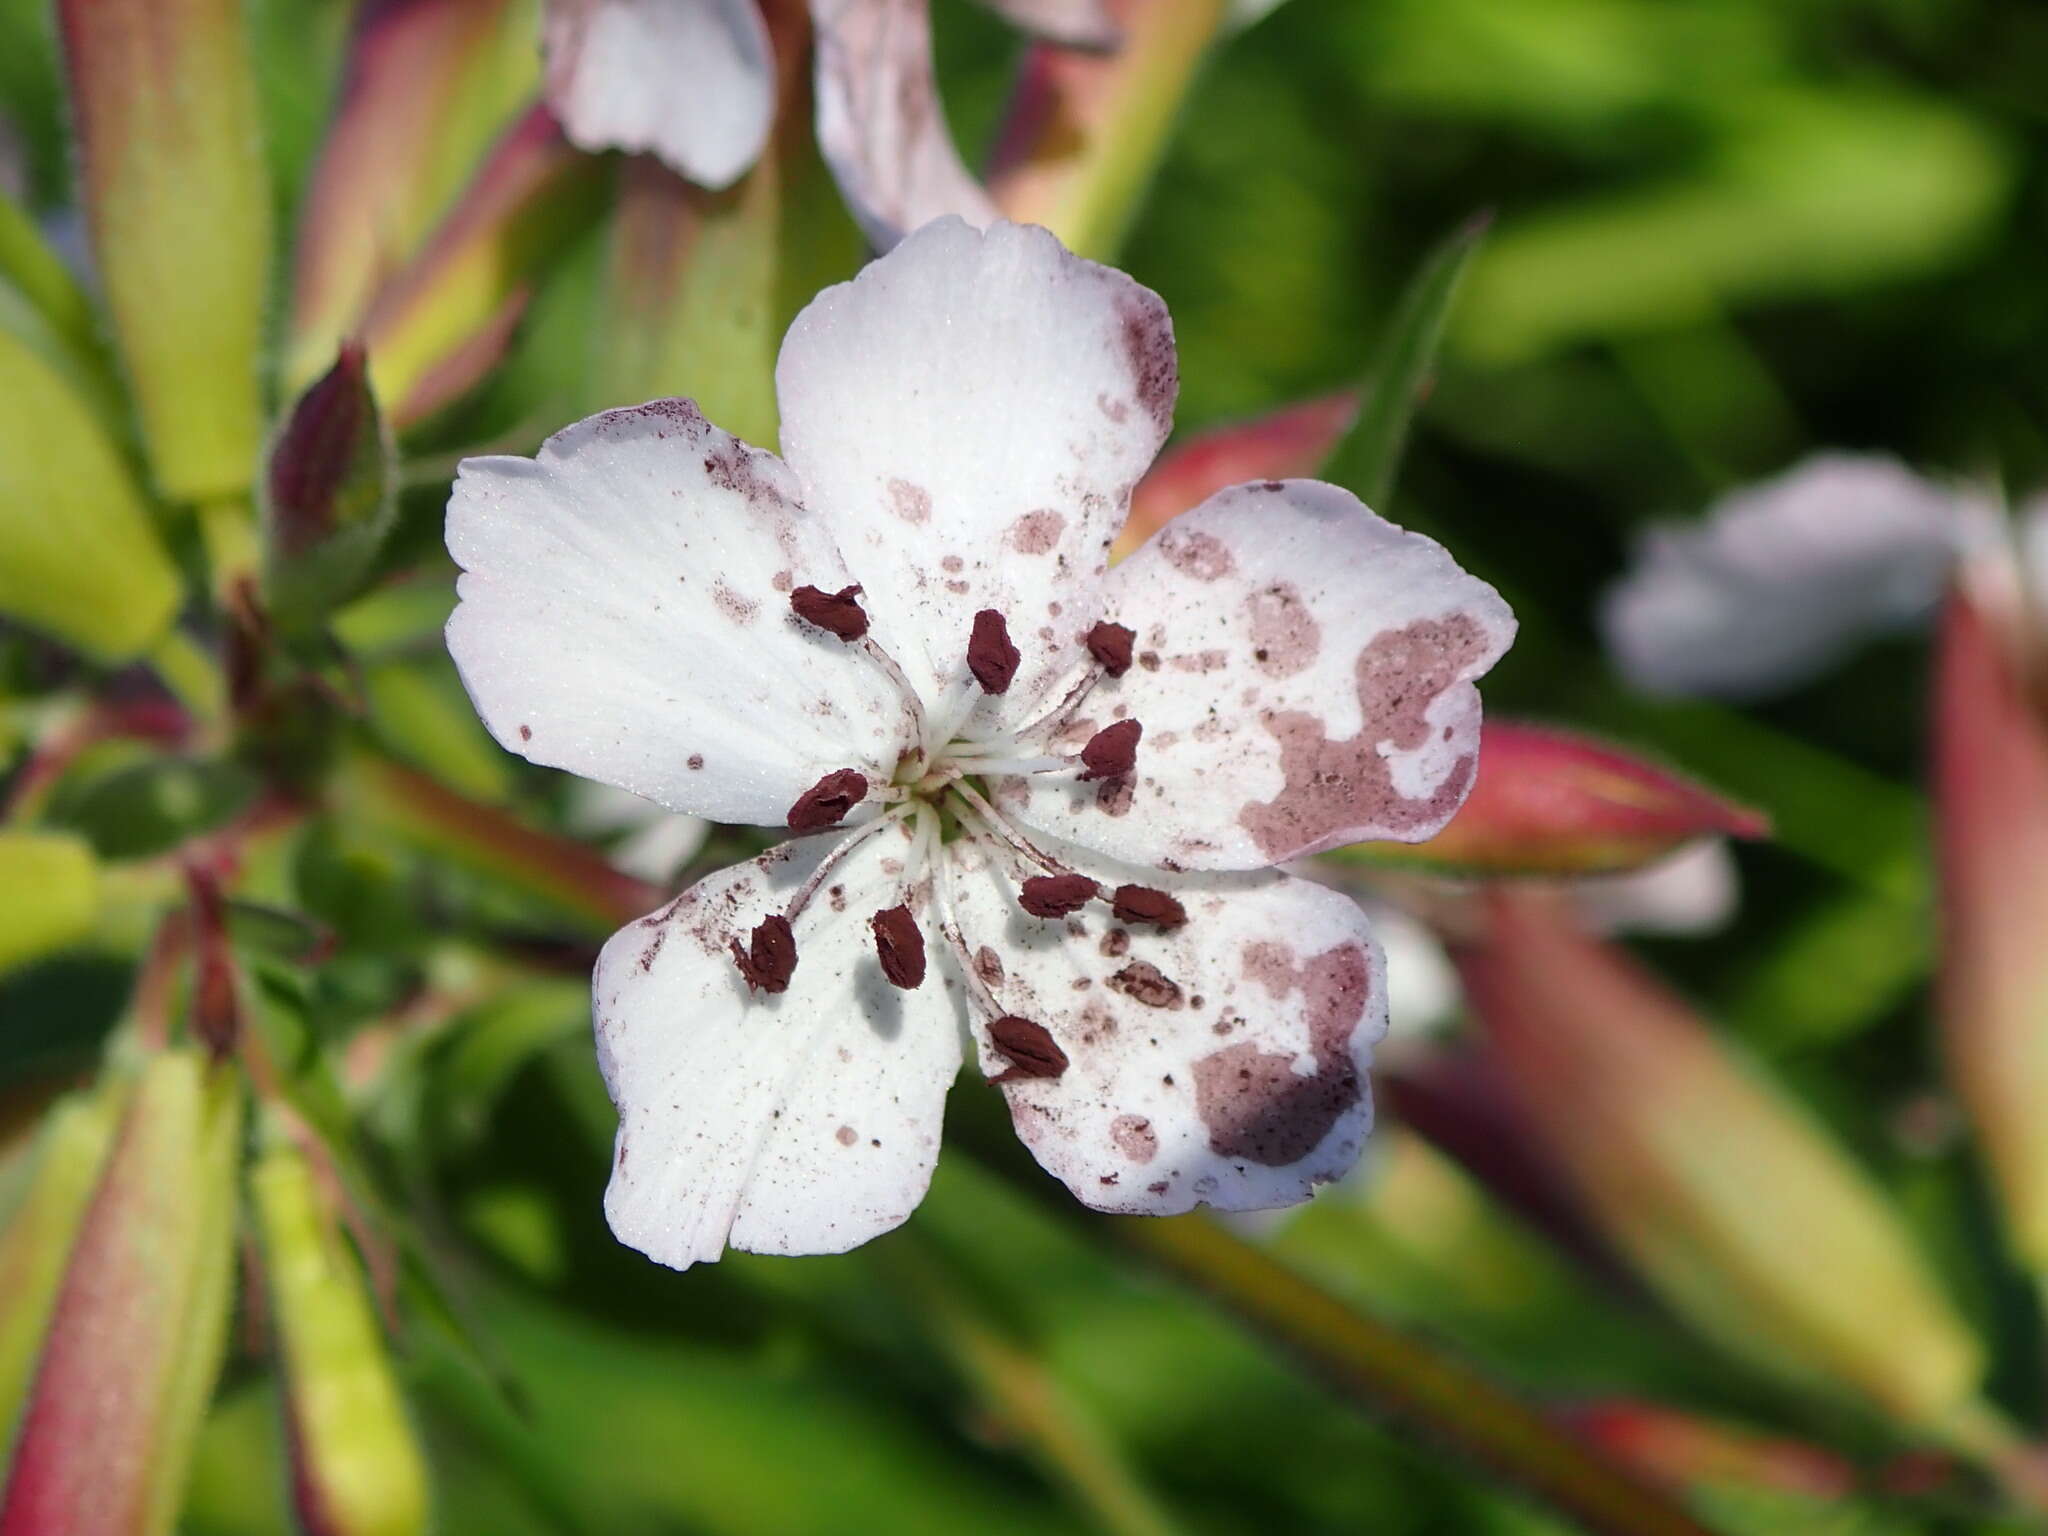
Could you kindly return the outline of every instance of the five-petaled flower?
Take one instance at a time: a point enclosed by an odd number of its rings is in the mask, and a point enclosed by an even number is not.
[[[794,833],[766,855],[710,876],[606,944],[593,981],[599,1059],[621,1117],[606,1212],[620,1239],[677,1268],[738,1248],[789,1253],[845,1250],[904,1221],[927,1187],[964,1032],[1034,1156],[1091,1207],[1131,1214],[1283,1206],[1350,1167],[1371,1120],[1365,1069],[1385,1022],[1383,962],[1355,903],[1270,866],[1361,838],[1427,838],[1461,803],[1476,761],[1479,677],[1508,646],[1514,623],[1503,601],[1430,540],[1388,525],[1339,488],[1304,480],[1235,486],[1182,516],[1114,570],[1105,561],[1134,486],[1168,433],[1178,378],[1169,319],[1157,297],[1118,272],[1075,258],[1041,229],[940,220],[810,305],[791,327],[778,364],[782,457],[738,443],[680,400],[606,412],[556,434],[537,457],[468,460],[449,506],[448,542],[464,573],[448,642],[484,721],[507,748],[685,811]]]

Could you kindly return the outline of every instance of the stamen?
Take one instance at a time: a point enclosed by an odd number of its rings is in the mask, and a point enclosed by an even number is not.
[[[967,655],[968,669],[986,693],[998,695],[1006,693],[1013,681],[1021,661],[1020,653],[1011,641],[1003,614],[992,608],[979,611],[974,617]]]
[[[869,619],[856,597],[863,589],[856,583],[831,594],[811,585],[797,587],[790,595],[790,606],[799,618],[848,642],[862,639],[868,633]]]
[[[760,922],[752,932],[748,948],[743,950],[737,938],[728,941],[736,964],[750,990],[779,994],[786,991],[797,962],[793,929],[789,919],[780,915],[771,915]]]
[[[948,752],[947,758],[949,765],[963,772],[1015,775],[1028,775],[1066,770],[1072,768],[1072,760],[1058,756],[1018,757],[982,756],[970,751],[956,750]],[[990,753],[998,749],[998,743],[987,743]]]
[[[821,831],[836,825],[868,794],[869,782],[865,776],[852,768],[827,773],[792,805],[786,817],[787,826],[795,834],[804,835]]]
[[[989,1040],[996,1052],[1010,1063],[1009,1069],[990,1080],[997,1084],[1020,1079],[1055,1079],[1063,1075],[1069,1064],[1069,1058],[1044,1026],[1018,1015],[1004,1015],[993,1020],[988,1027]]]
[[[1100,894],[1100,887],[1095,881],[1078,874],[1051,876],[1034,876],[1023,881],[1020,888],[1019,903],[1027,913],[1040,918],[1060,918],[1078,910]]]
[[[890,826],[899,825],[909,806],[897,806],[884,816],[850,833],[822,859],[798,891],[783,915],[792,923],[799,917],[832,871],[855,849]]]
[[[1096,732],[1083,748],[1081,754],[1084,770],[1078,777],[1083,781],[1120,778],[1132,772],[1142,731],[1140,721],[1125,718]]]
[[[1067,874],[1072,872],[1038,848],[1019,832],[977,791],[963,779],[948,786],[972,809],[974,819],[984,824],[982,829],[992,840],[1007,844],[1015,852],[1053,874]]]
[[[1187,920],[1185,909],[1179,901],[1166,892],[1133,884],[1117,887],[1111,898],[1114,914],[1119,921],[1126,923],[1148,923],[1166,930],[1184,926]]]
[[[1135,632],[1131,628],[1102,620],[1094,625],[1085,638],[1086,647],[1108,676],[1119,679],[1132,665]]]
[[[927,964],[924,936],[906,904],[876,912],[870,922],[882,971],[889,982],[900,989],[915,990],[925,979]]]

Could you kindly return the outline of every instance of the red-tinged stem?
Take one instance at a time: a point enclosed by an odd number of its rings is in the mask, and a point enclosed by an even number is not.
[[[412,841],[509,881],[516,887],[606,929],[615,928],[659,906],[666,897],[661,889],[614,869],[601,854],[581,844],[525,824],[504,811],[474,802],[423,774],[366,752],[358,752],[343,769],[344,793],[359,797],[366,811]]]

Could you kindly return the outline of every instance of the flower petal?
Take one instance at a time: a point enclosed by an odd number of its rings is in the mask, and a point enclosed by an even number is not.
[[[1631,570],[1606,593],[1600,620],[1610,654],[1624,677],[1648,692],[1753,699],[1807,682],[1869,636],[1917,623],[1931,614],[1960,548],[1973,538],[1985,511],[1884,457],[1822,453],[1778,477],[1724,498],[1698,522],[1653,526],[1640,541]]]
[[[533,761],[616,785],[677,811],[725,821],[780,825],[796,799],[829,772],[852,768],[885,782],[911,729],[901,698],[872,663],[792,617],[786,593],[795,585],[845,586],[839,555],[797,502],[793,479],[780,462],[709,426],[687,401],[661,401],[591,417],[549,438],[536,460],[499,457],[465,460],[448,509],[447,546],[463,569],[447,642],[480,715],[499,743]]]
[[[829,522],[865,595],[876,635],[930,699],[964,679],[973,616],[988,608],[1002,613],[1023,663],[1009,692],[982,705],[979,728],[1022,723],[1051,688],[1065,686],[1086,656],[1081,640],[1096,617],[1106,553],[1138,481],[1169,429],[1177,379],[1170,321],[1158,297],[1112,269],[1071,256],[1044,230],[1004,224],[982,234],[954,219],[923,228],[849,283],[828,289],[797,318],[785,342],[778,370],[783,449],[813,509]]]
[[[674,170],[706,187],[721,188],[735,181],[760,155],[774,114],[774,65],[769,38],[756,0],[549,0],[544,31],[547,100],[571,141],[584,150],[651,151]]]
[[[1170,931],[1120,923],[1102,902],[1051,922],[1026,915],[1015,903],[1013,875],[973,840],[949,844],[948,910],[971,970],[970,1016],[983,1070],[1001,1081],[1018,1133],[1037,1160],[1088,1205],[1113,1213],[1172,1214],[1206,1204],[1221,1210],[1266,1209],[1295,1203],[1352,1167],[1372,1120],[1366,1070],[1387,1018],[1384,963],[1361,911],[1349,897],[1277,872],[1175,882],[1170,889],[1187,911],[1186,925]],[[998,1010],[1042,1025],[1067,1063],[1056,1075],[1018,1073],[989,1032]],[[1082,871],[1111,887],[1124,876],[1087,864]]]
[[[842,1252],[900,1224],[922,1199],[936,1159],[944,1098],[960,1061],[957,982],[935,973],[909,992],[884,980],[868,925],[871,914],[907,902],[921,919],[927,915],[928,883],[904,895],[901,823],[873,834],[824,875],[827,884],[794,923],[797,962],[786,992],[750,993],[728,948],[767,915],[781,911],[831,852],[826,840],[792,843],[708,877],[665,908],[619,932],[603,949],[593,983],[599,1063],[621,1118],[605,1212],[619,1240],[674,1268],[715,1259],[727,1245],[760,1253]]]
[[[1570,888],[1574,915],[1584,930],[1599,934],[1653,934],[1702,935],[1722,929],[1732,917],[1740,897],[1738,870],[1725,838],[1707,837],[1694,840],[1657,862],[1636,871],[1578,879]]]
[[[1107,0],[985,0],[990,9],[1002,15],[1019,27],[1049,41],[1080,47],[1111,47],[1118,41],[1120,31]]]
[[[951,213],[983,226],[998,218],[992,200],[962,162],[947,127],[934,73],[928,0],[810,0],[814,26],[816,129],[819,146],[848,206],[876,247],[884,250],[929,221]]]
[[[1435,541],[1395,528],[1337,487],[1299,479],[1235,487],[1176,519],[1110,575],[1104,612],[1137,632],[1136,663],[1118,679],[1103,678],[1060,730],[1054,745],[1070,750],[1112,719],[1136,718],[1144,729],[1132,777],[1087,784],[1072,775],[999,780],[996,796],[1022,820],[1119,859],[1171,869],[1253,869],[1365,839],[1422,840],[1439,830],[1464,800],[1476,763],[1480,709],[1473,683],[1506,650],[1515,621],[1494,589],[1464,572]]]

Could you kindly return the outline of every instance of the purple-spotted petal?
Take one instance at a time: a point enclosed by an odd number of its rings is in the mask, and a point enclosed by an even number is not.
[[[760,155],[773,116],[775,83],[770,41],[756,0],[548,0],[544,32],[547,101],[572,142],[582,149],[652,152],[681,175],[710,188],[724,187],[738,178]]]
[[[1144,728],[1132,776],[1086,783],[1075,773],[1000,780],[995,797],[1021,820],[1127,862],[1173,869],[1252,869],[1367,839],[1422,840],[1442,828],[1469,790],[1476,760],[1481,706],[1473,683],[1503,654],[1515,631],[1512,616],[1494,589],[1463,571],[1438,543],[1385,522],[1339,488],[1308,480],[1232,487],[1173,521],[1110,575],[1104,613],[1136,631],[1135,664],[1119,678],[1099,680],[1051,743],[1069,753],[1112,720],[1137,719]]]
[[[923,1198],[938,1153],[944,1097],[960,1061],[957,980],[934,973],[913,991],[893,986],[880,971],[870,916],[906,902],[921,922],[928,918],[926,893],[901,889],[907,839],[891,827],[877,832],[830,869],[793,927],[797,961],[785,992],[750,992],[732,956],[729,943],[787,906],[829,851],[830,839],[788,844],[704,879],[670,906],[619,931],[604,948],[592,985],[600,1068],[621,1116],[605,1213],[619,1240],[676,1269],[718,1258],[725,1247],[784,1254],[842,1252],[900,1224]]]
[[[1204,1204],[1223,1210],[1265,1209],[1296,1203],[1352,1167],[1372,1121],[1367,1069],[1387,1019],[1383,963],[1356,902],[1310,882],[1275,873],[1178,880],[1169,887],[1188,912],[1186,925],[1169,931],[1120,923],[1100,901],[1056,922],[1028,917],[1015,905],[1014,876],[971,840],[950,844],[949,910],[970,970],[970,1027],[985,1073],[1001,1081],[1019,1135],[1039,1162],[1090,1207],[1120,1213],[1172,1214]],[[1056,1051],[1039,1050],[1036,1070],[1022,1071],[989,1026],[1004,1015],[1029,1020],[1047,1032]],[[1084,871],[1110,888],[1131,873],[1089,865]]]
[[[878,249],[886,250],[911,231],[942,215],[955,214],[984,227],[998,217],[993,202],[959,157],[945,120],[933,67],[928,0],[813,0],[816,126],[819,145],[848,206]]]
[[[1748,698],[1782,691],[1816,676],[1863,639],[1929,618],[1961,550],[1981,535],[1986,511],[1884,457],[1822,453],[1778,477],[1725,498],[1696,523],[1655,525],[1641,540],[1632,569],[1606,593],[1601,618],[1608,649],[1622,675],[1647,692]]]
[[[499,743],[531,760],[624,788],[675,811],[729,821],[782,826],[792,805],[827,774],[850,769],[886,783],[912,731],[901,697],[870,662],[792,615],[787,594],[804,583],[835,590],[847,582],[832,541],[798,504],[794,479],[780,461],[708,425],[687,401],[662,401],[594,416],[553,436],[534,460],[499,457],[465,460],[447,510],[447,547],[464,570],[446,640],[479,713]]]
[[[1034,718],[1049,690],[1065,686],[1086,659],[1084,638],[1098,615],[1107,548],[1124,518],[1131,491],[1168,431],[1177,384],[1171,325],[1160,299],[1122,274],[1071,255],[1045,230],[1002,224],[983,234],[955,219],[923,228],[851,282],[826,290],[796,319],[777,368],[784,451],[814,511],[829,523],[862,590],[873,631],[929,699],[966,679],[968,643],[978,611],[1000,612],[1022,661],[1008,690],[982,702],[973,735]]]

